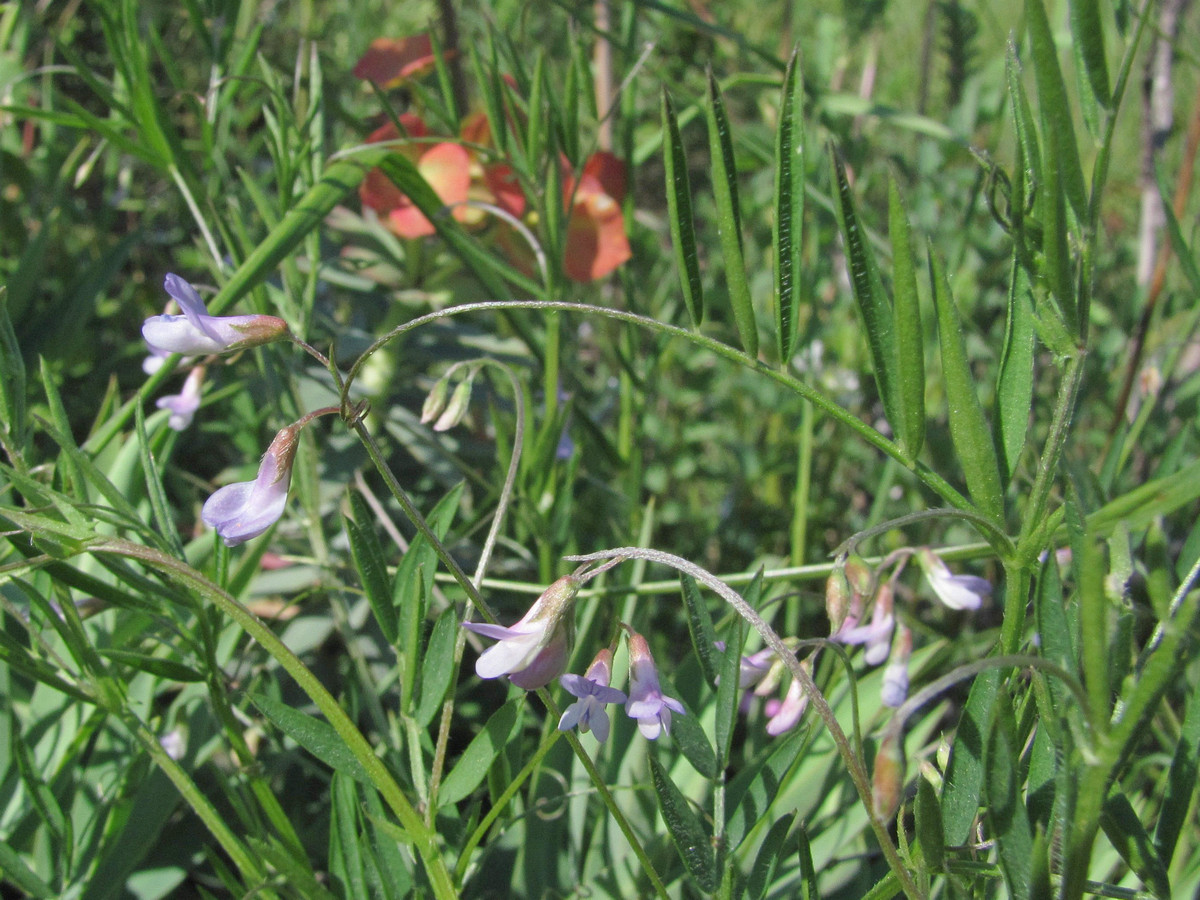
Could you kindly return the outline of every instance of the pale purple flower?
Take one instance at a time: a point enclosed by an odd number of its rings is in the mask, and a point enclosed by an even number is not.
[[[891,586],[885,583],[879,586],[870,624],[845,628],[835,635],[834,639],[847,645],[864,644],[864,661],[869,665],[878,665],[887,658],[892,638],[895,621],[893,609],[893,592]],[[852,620],[846,619],[847,624]]]
[[[897,627],[888,663],[884,670],[881,689],[881,700],[884,706],[894,708],[900,706],[907,697],[909,682],[908,668],[913,646],[913,638],[911,630],[901,622]]]
[[[157,408],[170,410],[168,427],[178,432],[185,430],[191,423],[194,415],[200,405],[201,395],[201,387],[205,370],[203,366],[197,366],[191,370],[180,393],[159,398],[156,402]]]
[[[763,680],[771,670],[775,655],[774,651],[769,648],[765,648],[750,655],[743,655],[740,660],[739,671],[739,687],[743,689],[753,687]]]
[[[475,633],[498,640],[497,644],[482,653],[475,664],[478,677],[489,679],[507,675],[513,684],[528,690],[542,687],[561,674],[567,663],[573,631],[573,620],[568,613],[582,582],[576,576],[570,575],[557,580],[543,592],[520,621],[509,627],[485,623],[467,622],[462,626]]]
[[[943,604],[952,609],[959,610],[973,610],[980,608],[983,598],[991,594],[992,586],[986,579],[971,575],[954,575],[937,555],[927,548],[922,548],[918,553],[918,560],[923,570],[928,583]]]
[[[638,633],[631,633],[628,639],[628,646],[630,658],[630,687],[625,709],[628,716],[637,720],[639,729],[644,737],[651,740],[657,739],[661,733],[670,733],[671,710],[682,715],[686,712],[679,700],[663,695],[660,686],[656,667],[645,638]]]
[[[262,534],[280,518],[285,508],[290,481],[292,465],[298,443],[298,437],[301,426],[294,424],[283,429],[278,433],[265,453],[254,481],[236,483],[223,487],[210,496],[202,508],[201,517],[205,523],[216,530],[227,546],[235,546]]]
[[[799,679],[793,678],[782,702],[772,710],[772,714],[766,725],[766,732],[772,736],[777,736],[790,730],[798,724],[808,704],[808,698]],[[810,670],[809,658],[800,664]]]
[[[143,336],[152,351],[197,355],[220,352],[263,344],[286,337],[289,333],[287,324],[281,319],[272,316],[256,315],[221,317],[210,316],[203,300],[191,285],[175,274],[167,274],[164,284],[166,291],[178,303],[183,314],[179,316],[165,314],[148,318],[142,326]]]
[[[582,734],[591,730],[599,742],[605,741],[609,733],[610,725],[605,705],[611,703],[623,703],[626,699],[625,693],[610,686],[612,654],[608,648],[604,648],[596,656],[584,676],[567,674],[560,677],[560,683],[568,692],[579,699],[565,710],[558,725],[558,730],[565,731],[577,726]]]

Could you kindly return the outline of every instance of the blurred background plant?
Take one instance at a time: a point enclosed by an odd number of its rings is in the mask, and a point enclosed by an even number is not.
[[[1194,450],[1200,358],[1194,174],[1200,130],[1197,11],[1180,2],[811,3],[441,4],[188,2],[175,6],[98,2],[0,4],[0,529],[0,715],[0,869],[6,894],[44,897],[709,895],[736,896],[1191,896],[1200,884],[1194,773],[1200,761],[1195,575],[1200,464]],[[666,694],[686,709],[653,744],[617,709],[605,744],[554,729],[571,696],[553,684],[540,697],[460,671],[469,604],[510,624],[582,554],[628,547],[624,563],[579,590],[571,672],[581,672],[624,622],[647,637]],[[154,401],[184,387],[187,367],[145,374],[140,322],[163,311],[166,272],[196,285],[212,313],[279,315],[299,340],[208,360],[191,424]],[[217,486],[252,479],[272,434],[320,407],[340,408],[300,437],[287,512],[264,536],[230,550],[200,523],[200,506]],[[880,703],[885,672],[854,647],[804,645],[832,633],[825,598],[856,553],[866,558],[861,603],[893,603],[912,697],[896,712]],[[735,696],[739,657],[763,646],[703,570],[731,585],[788,641],[761,705]],[[996,586],[977,611],[935,605],[937,565],[927,583],[901,561],[923,544]],[[774,738],[768,732],[790,677],[817,687],[799,724]],[[627,690],[627,650],[617,644],[612,683]]]

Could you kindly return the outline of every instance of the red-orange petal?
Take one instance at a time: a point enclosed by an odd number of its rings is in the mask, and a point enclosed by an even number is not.
[[[366,52],[358,61],[353,70],[354,77],[372,81],[384,88],[394,87],[406,79],[423,74],[433,68],[435,62],[430,36],[426,33],[402,38],[378,38],[373,41]]]
[[[574,204],[568,224],[564,260],[564,271],[573,281],[586,283],[606,276],[630,258],[632,254],[624,228],[624,221],[619,204],[612,197],[597,192]]]

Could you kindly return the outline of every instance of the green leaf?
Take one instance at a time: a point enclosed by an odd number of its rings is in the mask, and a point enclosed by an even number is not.
[[[9,314],[8,289],[0,285],[0,425],[6,436],[4,444],[19,453],[24,451],[26,424],[25,398],[26,372],[23,358]]]
[[[704,677],[711,688],[717,685],[717,676],[723,665],[723,654],[717,647],[717,637],[709,611],[694,579],[689,575],[681,573],[680,578],[689,631]]]
[[[714,196],[716,202],[717,224],[724,262],[726,282],[732,311],[743,349],[751,358],[758,355],[758,332],[744,262],[736,179],[737,175],[733,150],[731,130],[726,116],[719,87],[710,68],[708,75],[708,103],[706,107]]]
[[[353,562],[373,613],[387,642],[394,646],[398,640],[399,630],[397,609],[393,601],[393,588],[381,547],[372,525],[372,517],[366,504],[356,492],[350,492],[349,500],[354,518],[346,517],[344,523],[348,538]]]
[[[809,740],[808,728],[800,727],[791,732],[781,741],[777,741],[766,759],[745,768],[729,783],[726,800],[727,818],[726,834],[731,846],[737,847],[745,836],[750,833],[766,813],[779,790],[785,776],[795,763]]]
[[[147,492],[158,533],[166,539],[167,547],[173,555],[182,560],[186,558],[182,542],[170,512],[170,507],[162,483],[162,479],[148,439],[142,405],[135,405],[135,430]]]
[[[1011,897],[1015,900],[1029,900],[1031,894],[1033,837],[1027,813],[1021,798],[1020,767],[1020,748],[1016,742],[1016,728],[1007,694],[1001,691],[996,698],[995,711],[986,757],[986,777],[987,815],[997,842],[998,861]]]
[[[974,386],[974,378],[966,353],[958,311],[946,276],[941,264],[931,249],[929,254],[930,272],[938,318],[942,366],[948,405],[949,428],[971,497],[983,513],[996,521],[1004,521],[1004,508],[998,461],[990,430]]]
[[[798,46],[793,52],[783,79],[776,142],[775,220],[773,230],[776,259],[776,320],[777,348],[781,365],[786,365],[792,356],[797,335],[798,313],[801,300],[803,232],[806,166],[806,147],[803,110],[804,86]]]
[[[668,92],[663,88],[661,106],[664,136],[663,157],[670,232],[684,300],[694,326],[699,327],[704,317],[704,301],[695,234],[690,182],[686,156],[675,111]]]
[[[249,698],[268,719],[300,746],[331,769],[367,785],[372,783],[370,777],[332,726],[325,721],[307,714],[263,694],[250,693]]]
[[[896,346],[897,380],[900,420],[896,424],[901,444],[910,458],[916,458],[922,449],[925,436],[925,367],[922,323],[910,227],[895,178],[889,177],[889,234],[892,246],[894,303],[893,316]]]
[[[1070,0],[1069,6],[1071,27],[1073,35],[1073,45],[1083,64],[1091,90],[1097,103],[1106,109],[1110,108],[1112,100],[1104,41],[1104,35],[1098,0]]]
[[[340,892],[355,900],[369,900],[363,863],[363,843],[359,837],[359,807],[355,780],[335,771],[330,787],[329,871]]]
[[[787,834],[798,814],[780,817],[770,827],[760,846],[747,882],[747,896],[753,900],[761,900],[773,882],[776,869],[786,854],[785,842]]]
[[[135,652],[115,649],[99,649],[100,655],[115,662],[137,669],[169,681],[185,683],[197,683],[206,680],[204,674],[191,667],[176,661]]]
[[[440,708],[457,672],[454,662],[454,648],[458,631],[458,620],[456,611],[452,607],[444,610],[436,621],[423,655],[420,686],[420,700],[413,717],[419,726],[426,728]]]
[[[834,207],[842,237],[853,291],[866,334],[876,381],[886,417],[898,435],[903,428],[903,415],[898,401],[896,347],[893,309],[883,286],[875,255],[857,214],[853,196],[844,166],[834,147],[829,147],[834,187]]]
[[[1002,484],[1009,484],[1015,472],[1026,440],[1032,406],[1034,366],[1035,334],[1033,297],[1027,274],[1014,253],[1011,265],[1005,340],[997,381],[996,398],[996,421]]]
[[[683,714],[672,714],[670,734],[679,750],[697,772],[709,779],[715,779],[719,771],[717,760],[713,747],[707,735],[694,714],[690,712]],[[663,681],[663,689],[667,696],[678,696],[664,676]]]
[[[1169,770],[1155,834],[1155,842],[1158,856],[1165,864],[1170,865],[1193,798],[1196,792],[1200,770],[1200,685],[1193,685]]]
[[[1022,67],[1019,60],[1016,44],[1010,39],[1007,45],[1006,60],[1006,82],[1017,138],[1022,150],[1022,157],[1029,170],[1026,183],[1041,184],[1041,154],[1034,117],[1022,79]],[[1014,197],[1011,202],[1015,205],[1024,205],[1025,197]]]
[[[1173,896],[1166,868],[1144,826],[1126,796],[1115,791],[1105,802],[1100,819],[1101,828],[1113,846],[1141,881],[1161,900],[1168,900]]]
[[[799,900],[820,900],[821,895],[818,889],[816,871],[813,860],[811,845],[805,823],[799,823],[797,831],[800,883]]]
[[[715,707],[714,739],[716,744],[718,770],[723,769],[729,760],[733,735],[738,719],[738,709],[741,696],[741,689],[739,684],[742,652],[746,631],[744,618],[737,616],[727,636],[726,647],[721,662],[721,677],[717,686],[717,695]]]
[[[456,803],[471,794],[483,781],[489,768],[505,747],[518,721],[518,712],[524,698],[516,697],[507,702],[491,715],[481,731],[471,741],[442,783],[437,796],[438,808]]]
[[[710,839],[700,820],[685,797],[653,755],[649,757],[653,784],[664,822],[684,864],[688,871],[697,881],[702,889],[709,892],[715,891],[719,880]]]
[[[50,900],[61,896],[61,892],[52,888],[27,866],[21,856],[12,849],[8,842],[0,840],[0,872],[3,872],[4,878],[26,896],[40,900]]]
[[[1087,200],[1080,159],[1075,136],[1075,128],[1058,59],[1058,55],[1044,5],[1042,0],[1026,0],[1025,16],[1030,38],[1039,104],[1044,123],[1045,151],[1044,164],[1055,162],[1061,165],[1062,189],[1078,222],[1087,221]],[[1047,188],[1051,176],[1046,172]]]
[[[1000,670],[991,668],[977,676],[971,688],[956,731],[941,798],[942,817],[946,842],[952,846],[966,843],[979,806],[984,778],[983,762],[985,741],[992,729],[993,712],[1000,683]]]
[[[918,779],[918,787],[915,805],[915,839],[928,869],[933,872],[942,872],[945,864],[945,838],[941,810],[936,792],[928,781],[923,777]]]

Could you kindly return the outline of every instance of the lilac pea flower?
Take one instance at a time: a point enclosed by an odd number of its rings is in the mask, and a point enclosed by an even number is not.
[[[626,699],[625,693],[610,686],[612,654],[608,648],[604,648],[597,655],[583,676],[567,674],[560,677],[560,682],[564,689],[579,699],[564,710],[557,729],[563,732],[577,726],[582,734],[592,731],[598,742],[606,741],[611,725],[604,705],[611,703],[623,703]]]
[[[954,575],[937,555],[927,548],[922,548],[918,553],[918,561],[924,572],[927,581],[941,602],[949,608],[957,610],[974,610],[980,608],[983,598],[991,595],[992,586],[986,579],[971,575]]]
[[[201,386],[205,371],[203,365],[192,368],[184,384],[180,394],[163,396],[156,401],[156,406],[161,409],[169,409],[168,427],[178,432],[182,432],[191,424],[194,415],[200,406],[201,394]]]
[[[167,274],[164,284],[166,291],[179,305],[183,315],[162,315],[149,318],[143,323],[142,334],[152,351],[196,355],[220,352],[259,345],[287,337],[289,333],[287,324],[277,317],[262,315],[223,317],[209,316],[204,302],[192,286],[174,274]]]
[[[739,671],[739,687],[743,689],[753,687],[763,680],[771,670],[773,661],[775,657],[774,651],[769,648],[766,648],[750,655],[743,655],[740,660]]]
[[[512,683],[527,690],[536,689],[547,684],[564,671],[570,651],[573,628],[569,611],[582,582],[576,576],[565,576],[548,587],[519,622],[510,627],[474,622],[463,623],[463,627],[472,632],[498,640],[497,644],[482,653],[476,663],[476,673],[480,678],[491,679],[506,675]]]
[[[234,483],[218,490],[205,502],[201,514],[202,520],[217,531],[227,546],[235,546],[262,534],[280,518],[285,508],[294,458],[302,425],[294,424],[283,429],[278,433],[265,453],[254,481]]]
[[[897,627],[888,664],[884,670],[881,691],[881,700],[884,706],[895,708],[900,706],[907,697],[909,682],[908,668],[913,646],[913,638],[911,630],[902,623]]]
[[[627,715],[637,720],[639,729],[644,737],[653,741],[664,733],[669,733],[672,710],[682,715],[686,712],[680,701],[662,694],[654,661],[645,638],[634,631],[628,638],[630,661],[630,682],[629,695],[625,706]]]
[[[875,666],[887,659],[895,623],[893,608],[893,592],[891,586],[885,583],[879,586],[870,624],[848,628],[835,636],[835,640],[848,645],[864,644],[864,660],[868,665]]]
[[[776,708],[772,710],[772,714],[766,725],[766,731],[771,736],[777,736],[790,730],[798,724],[808,704],[808,699],[799,680],[794,677],[783,700]],[[800,664],[805,666],[807,659]]]

